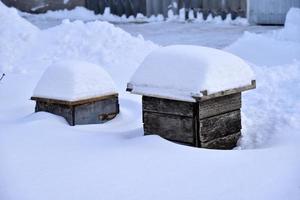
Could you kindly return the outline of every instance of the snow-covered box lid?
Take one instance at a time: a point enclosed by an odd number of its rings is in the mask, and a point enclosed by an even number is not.
[[[159,48],[148,55],[132,77],[127,86],[127,90],[135,94],[171,99],[195,102],[197,98],[202,99],[215,97],[255,88],[254,74],[249,65],[245,63],[242,59],[230,53],[215,49],[206,47],[187,45],[176,45]]]
[[[34,91],[32,99],[37,98],[42,98],[65,101],[71,102],[104,96],[113,95],[117,94],[115,83],[107,72],[99,66],[91,63],[80,61],[69,61],[64,61],[58,62],[48,67],[42,76],[37,85]]]

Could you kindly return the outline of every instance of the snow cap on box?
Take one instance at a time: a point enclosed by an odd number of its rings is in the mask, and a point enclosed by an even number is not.
[[[39,81],[33,93],[33,97],[46,98],[58,100],[71,101],[75,101],[98,97],[117,93],[116,87],[114,82],[108,73],[103,69],[99,66],[87,62],[79,61],[72,61],[68,60],[55,63],[46,70]]]
[[[249,65],[245,63],[242,59],[230,53],[215,49],[206,47],[187,45],[176,45],[159,48],[148,55],[132,77],[130,82],[128,84],[128,88],[132,93],[163,98],[195,102],[194,97],[202,97],[201,91],[207,90],[208,95],[230,89],[233,89],[250,85],[254,78],[254,74]]]

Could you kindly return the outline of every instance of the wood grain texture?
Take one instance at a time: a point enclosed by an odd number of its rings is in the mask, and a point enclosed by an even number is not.
[[[110,99],[103,99],[96,101],[92,101],[88,103],[83,104],[71,105],[55,103],[52,101],[36,101],[36,105],[35,112],[43,111],[55,114],[64,117],[70,125],[74,126],[75,125],[92,124],[96,124],[103,123],[112,119],[119,113],[119,108],[118,97],[112,95]]]
[[[37,97],[31,97],[31,100],[42,102],[52,103],[59,104],[69,105],[70,106],[75,105],[79,105],[83,104],[90,103],[98,101],[107,99],[116,98],[118,97],[118,95],[117,93],[113,93],[108,95],[96,97],[85,99],[73,101],[69,101],[54,99],[45,98]]]
[[[241,133],[239,132],[223,137],[219,138],[206,142],[202,142],[201,145],[202,148],[217,149],[232,149],[237,146],[236,145],[238,141],[241,136]]]
[[[173,100],[144,96],[143,97],[143,111],[156,112],[168,114],[193,117],[194,114],[193,109],[193,108],[195,104],[196,103]]]
[[[144,129],[145,135],[151,134],[155,134],[169,140],[193,144],[194,142],[194,133],[195,131],[193,125],[193,118],[191,117],[187,117],[175,115],[170,115],[158,113],[155,113],[144,111],[143,115],[144,125]]]
[[[240,110],[236,110],[238,111],[233,111],[231,112],[200,120],[200,130],[199,128],[200,141],[201,143],[213,140],[217,138],[219,138],[239,132],[241,129],[241,119]]]
[[[201,92],[203,96],[201,97],[194,96],[193,98],[197,100],[198,101],[203,101],[219,97],[233,94],[238,93],[240,93],[248,90],[255,89],[256,87],[256,80],[252,80],[250,85],[245,86],[237,88],[230,89],[214,93],[210,94],[209,95],[207,90],[201,91]]]
[[[103,123],[112,119],[116,116],[119,112],[118,98],[109,98],[111,99],[106,99],[94,102],[84,104],[80,105],[74,106],[74,116],[75,116],[74,120],[76,125],[91,124],[96,124]]]
[[[215,98],[214,99],[210,99],[206,101],[203,101],[199,102],[199,119],[201,119],[217,115],[221,114],[240,109],[242,104],[241,103],[241,93],[235,93],[237,94],[233,94]]]
[[[43,102],[37,101],[36,103],[35,112],[37,112],[42,111],[47,112],[64,117],[69,124],[70,125],[74,125],[73,116],[73,108],[72,106],[64,105],[60,104]]]

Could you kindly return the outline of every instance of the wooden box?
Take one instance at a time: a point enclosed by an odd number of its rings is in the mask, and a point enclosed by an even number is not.
[[[207,91],[202,91],[203,96],[199,97],[194,97],[195,102],[183,101],[143,95],[142,99],[143,111],[143,118],[144,134],[147,135],[155,134],[171,141],[192,146],[205,148],[218,149],[231,149],[235,147],[241,135],[241,128],[242,130],[241,120],[242,92],[256,87],[256,83],[254,79],[251,84],[247,86],[223,91],[207,95]],[[132,88],[129,87],[126,89],[131,92]]]
[[[64,101],[52,99],[33,97],[31,99],[36,101],[35,112],[43,111],[48,112],[64,117],[70,125],[75,126],[73,125],[96,124],[103,123],[112,119],[119,113],[119,109],[118,96],[117,94],[113,95],[105,96],[83,100],[70,102],[71,101]]]

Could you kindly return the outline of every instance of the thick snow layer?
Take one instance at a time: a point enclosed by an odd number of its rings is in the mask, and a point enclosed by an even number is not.
[[[173,46],[163,47],[156,50],[146,57],[142,64],[137,70],[130,81],[129,86],[133,88],[132,92],[134,93],[152,96],[156,96],[181,100],[194,101],[193,97],[198,97],[202,96],[201,91],[207,90],[208,94],[210,94],[230,89],[251,85],[251,81],[254,80],[254,75],[248,64],[238,57],[232,54],[216,49],[206,47],[187,45],[175,45]]]
[[[32,96],[36,97],[53,99],[69,101],[73,101],[80,100],[108,95],[117,93],[116,87],[114,82],[106,71],[99,66],[87,62],[77,61],[61,61],[50,66],[44,73],[37,85]]]
[[[287,14],[285,24],[284,29],[274,34],[277,34],[277,38],[286,40],[300,42],[300,8],[291,8]]]
[[[23,52],[28,50],[29,43],[33,40],[38,31],[38,29],[27,21],[21,18],[18,14],[17,10],[13,8],[7,8],[0,0],[0,73],[5,71],[12,70],[14,67],[15,61],[21,57]]]

